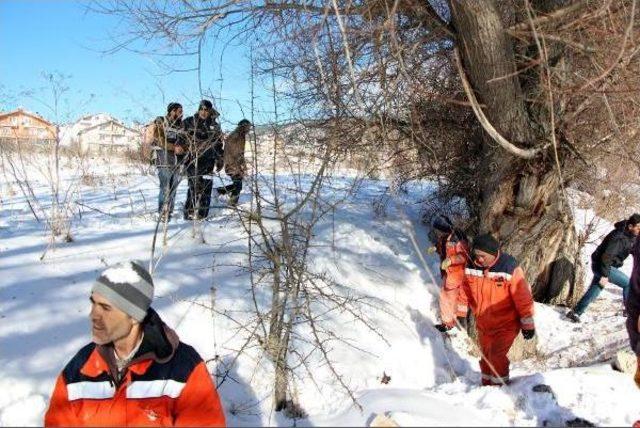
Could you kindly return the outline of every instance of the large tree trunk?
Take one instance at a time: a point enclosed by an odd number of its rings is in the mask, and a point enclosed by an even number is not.
[[[544,153],[538,158],[530,160],[520,159],[500,147],[485,133],[482,138],[483,167],[477,172],[481,190],[475,203],[479,217],[478,230],[491,232],[503,242],[505,250],[515,256],[523,268],[537,300],[557,304],[572,305],[581,294],[583,270],[580,263],[579,248],[573,217],[561,189],[557,172]],[[466,72],[487,117],[494,127],[510,142],[524,149],[530,148],[549,140],[550,135],[543,135],[548,126],[534,121],[534,115],[528,111],[516,67],[513,43],[504,30],[500,14],[493,1],[451,0],[453,22],[458,36],[457,44],[461,54]]]

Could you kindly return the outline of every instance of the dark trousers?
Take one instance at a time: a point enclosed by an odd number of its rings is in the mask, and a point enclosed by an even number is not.
[[[199,219],[208,217],[211,194],[213,184],[212,180],[203,178],[201,175],[192,175],[190,174],[188,182],[188,190],[187,197],[184,208],[184,218],[189,220],[192,216]]]
[[[231,194],[231,197],[237,199],[242,189],[242,175],[231,175],[232,184],[221,187],[219,187],[216,189],[218,193],[223,195],[229,193]]]

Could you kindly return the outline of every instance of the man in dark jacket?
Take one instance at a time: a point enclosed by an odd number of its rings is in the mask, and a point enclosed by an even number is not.
[[[224,167],[226,174],[232,179],[232,184],[216,188],[218,194],[222,195],[230,193],[229,201],[229,205],[234,206],[237,204],[242,187],[242,181],[246,171],[246,166],[244,153],[246,142],[246,137],[251,128],[251,121],[244,119],[238,123],[236,128],[226,139],[224,147]]]
[[[206,218],[208,214],[212,188],[212,180],[204,178],[203,176],[213,174],[215,168],[219,171],[222,167],[222,134],[220,126],[216,121],[219,114],[213,107],[211,102],[207,100],[202,100],[199,106],[198,112],[184,121],[185,132],[189,141],[189,154],[187,171],[189,178],[189,187],[185,204],[184,213],[185,220]]]
[[[145,144],[151,147],[154,151],[154,156],[159,180],[158,211],[164,221],[170,220],[173,212],[176,192],[181,179],[180,167],[186,150],[186,142],[182,128],[183,107],[179,103],[173,102],[167,106],[167,115],[158,117],[146,128],[145,139]]]
[[[640,214],[632,214],[627,220],[615,223],[615,229],[607,235],[591,256],[593,277],[590,287],[578,303],[575,308],[567,313],[567,318],[574,322],[580,322],[580,317],[589,305],[593,302],[608,283],[613,283],[623,289],[623,301],[627,300],[629,288],[629,277],[618,269],[628,256],[640,232]]]
[[[126,262],[109,268],[102,273],[92,287],[90,316],[93,340],[76,354],[62,371],[56,383],[44,421],[44,426],[225,426],[225,417],[217,392],[203,360],[192,347],[179,341],[177,334],[165,324],[150,306],[153,296],[153,281],[147,270],[137,262]]]
[[[637,239],[632,250],[633,262],[634,260],[628,296],[626,300],[626,305],[627,315],[626,326],[629,337],[631,347],[637,358],[637,367],[634,379],[637,386],[640,388],[640,240]]]

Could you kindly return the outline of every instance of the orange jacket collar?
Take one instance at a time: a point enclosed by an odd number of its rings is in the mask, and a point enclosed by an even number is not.
[[[92,352],[88,359],[81,369],[81,373],[89,377],[97,377],[104,372],[109,373],[109,367],[107,363],[98,351],[97,346]],[[152,363],[152,359],[146,359],[141,361],[135,362],[128,367],[131,372],[139,375],[144,374]]]

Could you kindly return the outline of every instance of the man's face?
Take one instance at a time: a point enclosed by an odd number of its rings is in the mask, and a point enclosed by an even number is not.
[[[473,251],[474,262],[478,265],[484,267],[488,267],[492,265],[496,258],[496,256],[477,249]]]
[[[203,106],[201,106],[198,111],[198,114],[201,119],[205,120],[210,116],[211,112],[209,109]]]
[[[640,234],[640,223],[639,223],[635,225],[630,225],[628,226],[631,233],[635,236],[639,236]]]
[[[91,309],[90,316],[92,331],[92,340],[99,345],[104,345],[118,340],[128,336],[132,329],[135,322],[131,317],[111,304],[108,300],[98,293],[93,292],[90,298],[91,304]]]
[[[172,114],[171,118],[172,120],[181,119],[183,115],[183,107],[182,109],[181,107],[176,109],[171,112]]]

